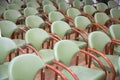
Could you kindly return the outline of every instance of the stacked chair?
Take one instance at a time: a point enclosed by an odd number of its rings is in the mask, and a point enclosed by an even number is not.
[[[10,3],[5,0],[1,0],[0,3],[0,80],[47,80],[48,76],[52,75],[52,80],[110,80],[117,80],[117,78],[120,78],[120,20],[120,14],[119,5],[115,1],[111,0],[106,4],[101,2],[99,3],[94,3],[93,0],[82,0],[84,1],[78,0],[12,0]],[[50,69],[51,71],[49,75],[47,75]]]

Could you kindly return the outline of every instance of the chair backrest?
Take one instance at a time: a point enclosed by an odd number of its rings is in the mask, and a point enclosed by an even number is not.
[[[65,18],[63,14],[57,11],[53,11],[49,13],[48,16],[50,22],[58,21],[63,20],[65,20]]]
[[[109,8],[108,7],[105,3],[100,3],[96,4],[96,6],[97,10],[102,11],[104,11]]]
[[[65,3],[65,0],[56,0],[57,5],[58,4],[61,3]]]
[[[93,0],[84,0],[86,6],[87,5],[93,5],[94,4]]]
[[[0,6],[0,17],[3,17],[3,14],[6,10],[4,7]]]
[[[54,51],[55,59],[59,61],[68,66],[69,66],[71,61],[73,58],[77,53],[78,51],[79,53],[79,49],[77,45],[73,42],[69,40],[62,40],[58,42],[54,45]]]
[[[53,3],[49,0],[43,0],[42,3],[43,7],[45,5],[53,5]]]
[[[83,4],[80,0],[74,0],[73,3],[73,7],[80,9],[81,8],[82,10]]]
[[[30,1],[27,3],[27,7],[31,7],[36,8],[36,9],[40,7],[38,3],[35,1]]]
[[[89,27],[90,27],[91,22],[87,17],[83,16],[78,16],[74,19],[75,27],[76,27],[80,29],[80,30],[84,30],[88,28]]]
[[[111,40],[108,36],[108,34],[107,36],[104,32],[98,31],[94,31],[96,32],[91,32],[88,37],[88,43],[89,47],[97,50],[101,52],[103,52],[106,45],[111,42]]]
[[[13,3],[9,4],[7,9],[20,10],[21,8],[21,6],[17,4]]]
[[[17,48],[16,44],[9,38],[4,37],[0,37],[0,64],[3,64],[10,53],[14,52]]]
[[[85,5],[83,9],[84,12],[88,14],[92,15],[97,11],[96,8],[91,5]]]
[[[31,28],[37,28],[41,27],[45,24],[43,19],[40,17],[36,15],[31,15],[27,17],[25,21],[26,26],[27,26]]]
[[[24,5],[24,2],[20,0],[12,0],[11,3],[18,4],[20,6]]]
[[[69,7],[66,3],[59,3],[58,5],[58,9],[61,10],[65,11],[66,12]]]
[[[4,19],[12,21],[15,23],[17,22],[18,18],[20,18],[22,16],[20,12],[17,10],[6,10],[3,15]]]
[[[120,10],[118,9],[114,9],[114,8],[110,10],[110,14],[112,18],[120,19]]]
[[[9,68],[9,73],[8,71],[9,76],[9,80],[35,80],[35,78],[37,74],[41,69],[45,68],[45,65],[41,59],[37,56],[33,54],[23,54],[25,55],[21,55],[14,58],[10,63]]]
[[[16,24],[10,21],[4,20],[5,21],[0,21],[0,24],[1,34],[3,37],[7,37],[11,38],[11,37],[13,33],[17,28]]]
[[[109,22],[109,18],[110,19],[108,15],[104,13],[97,13],[94,15],[94,19],[96,23],[100,24],[105,25],[108,20]]]
[[[111,8],[117,8],[118,7],[118,3],[117,2],[113,0],[114,1],[111,0],[109,1],[108,2],[108,7]]]
[[[81,13],[78,9],[74,8],[69,8],[67,11],[67,16],[68,16],[74,19],[76,16],[81,15]]]
[[[51,32],[57,35],[62,38],[64,38],[64,37],[69,31],[70,29],[71,31],[70,25],[63,21],[56,21],[52,23],[51,28]]]
[[[57,10],[55,6],[51,5],[46,5],[44,6],[43,7],[43,11],[49,14],[51,11],[56,11]]]
[[[26,43],[30,44],[31,45],[38,50],[40,50],[42,46],[42,44],[50,38],[50,36],[45,30],[37,28],[33,28],[33,29],[28,30],[25,35],[25,39]]]
[[[28,16],[38,14],[38,12],[36,8],[30,7],[26,7],[24,10],[24,16]]]
[[[113,39],[117,39],[120,40],[120,24],[114,24],[110,26],[109,29],[111,36]]]
[[[8,5],[9,5],[7,1],[5,0],[1,0],[0,2],[0,6],[4,7],[6,10]]]

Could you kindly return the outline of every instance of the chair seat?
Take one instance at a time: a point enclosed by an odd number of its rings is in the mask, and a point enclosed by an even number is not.
[[[111,55],[106,55],[106,56],[112,63],[116,71],[117,75],[119,75],[119,73],[118,62],[119,56]],[[102,61],[102,62],[108,71],[111,71],[111,69],[105,60],[101,57],[98,58]],[[99,65],[95,62],[94,61],[95,66],[99,67]]]
[[[88,46],[87,45],[86,42],[80,41],[71,40],[76,44],[77,44],[78,47],[82,49],[86,49],[84,48]]]
[[[101,70],[96,70],[84,67],[80,66],[71,66],[70,69],[73,70],[74,73],[78,76],[79,80],[104,80],[105,76],[105,72]],[[64,75],[69,79],[67,80],[74,80],[72,76],[65,70],[62,71]]]
[[[42,57],[44,62],[50,64],[52,64],[52,61],[55,59],[54,56],[53,52],[54,54],[53,50],[49,49],[42,49],[44,50],[40,50],[39,52],[41,56]]]
[[[25,40],[19,39],[14,39],[12,40],[16,43],[17,47],[23,47],[24,43],[25,45]]]
[[[8,68],[9,62],[7,62],[1,65],[0,66],[0,80],[8,80]]]

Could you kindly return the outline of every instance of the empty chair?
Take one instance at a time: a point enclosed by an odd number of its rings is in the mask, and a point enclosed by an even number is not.
[[[90,33],[88,37],[88,44],[89,46],[88,51],[90,51],[92,53],[96,54],[98,57],[102,62],[106,68],[106,70],[112,73],[112,79],[115,80],[115,77],[118,76],[119,76],[119,72],[117,71],[119,71],[118,66],[118,62],[117,64],[119,57],[120,56],[114,55],[109,55],[110,52],[109,52],[112,48],[110,46],[111,41],[113,44],[115,43],[116,44],[118,43],[114,41],[115,42],[112,41],[111,40],[109,36],[103,32],[101,31],[96,31],[91,33]],[[94,61],[95,66],[99,67],[98,64],[97,65]]]
[[[43,7],[43,11],[48,14],[49,13],[52,11],[56,11],[57,10],[55,6],[53,5],[46,5]]]
[[[81,11],[83,7],[83,3],[79,0],[74,0],[73,3],[73,7],[78,8],[76,9],[81,9]]]
[[[42,60],[42,59],[37,56],[33,54],[23,54],[25,55],[21,55],[19,56],[14,58],[10,63],[9,70],[8,75],[9,73],[9,80],[35,80],[36,76],[38,73],[38,72],[43,71],[41,70],[45,68],[45,67],[53,71],[54,72],[58,73],[62,78],[63,80],[67,80],[67,79],[61,72],[57,70],[53,67],[49,65],[46,65]],[[44,75],[40,75],[43,77],[44,77]],[[42,80],[44,79],[39,79]],[[23,76],[25,77],[22,77]]]
[[[53,37],[48,33],[44,30],[42,29],[37,28],[33,28],[33,29],[28,30],[25,35],[25,37],[26,45],[24,45],[35,52],[33,53],[39,54],[45,63],[52,63],[52,60],[54,60],[54,56],[53,53],[54,53],[52,49],[51,48],[50,41],[53,41],[51,40],[55,41],[54,40],[57,41],[59,40]],[[46,42],[46,47],[44,47],[44,45]],[[29,47],[31,46],[34,48]]]
[[[9,62],[6,62],[7,57],[12,53],[14,53],[17,48],[16,44],[10,39],[5,37],[0,37],[0,56],[1,54],[0,59],[0,80],[8,80],[8,70]]]
[[[27,2],[27,7],[32,7],[38,9],[40,7],[38,3],[35,1],[31,1]]]
[[[96,11],[97,11],[95,7],[91,5],[85,5],[83,8],[84,13],[91,15],[94,15]]]
[[[81,13],[78,9],[74,8],[69,8],[67,11],[67,16],[73,19],[77,16],[81,15]]]
[[[111,8],[117,8],[118,7],[118,3],[116,1],[112,0],[111,0],[109,1],[108,2],[108,7]]]
[[[96,13],[94,17],[95,22],[101,25],[102,27],[103,25],[108,27],[109,29],[109,26],[113,23],[120,23],[120,21],[119,20],[114,18],[110,18],[107,14],[103,13],[99,13],[101,12],[97,13]]]
[[[51,32],[62,39],[65,39],[65,36],[70,36],[70,33],[71,35],[74,31],[73,32],[70,26],[70,25],[63,21],[56,21],[52,23],[51,28]],[[85,42],[83,41],[78,41],[71,39],[71,40],[77,44],[79,48],[84,48],[85,49],[87,45],[86,42],[85,38],[84,40],[85,40]],[[70,39],[70,37],[66,37],[66,39]],[[83,36],[81,37],[84,38]]]
[[[26,17],[31,15],[35,15],[39,14],[39,13],[36,8],[30,7],[26,7],[24,10],[24,16],[26,16]]]
[[[120,19],[120,10],[118,9],[111,9],[110,11],[110,15],[111,17],[116,19]]]
[[[7,9],[20,10],[21,10],[21,6],[17,4],[13,3],[9,4]]]
[[[26,17],[25,23],[26,27],[33,28],[39,28],[46,27],[44,26],[45,24],[44,20],[40,17],[36,15],[29,15],[31,16]]]
[[[23,20],[24,23],[24,17],[22,17],[22,15],[18,10],[14,10],[10,9],[12,10],[6,10],[3,15],[3,18],[7,20],[11,21],[15,23],[20,23],[20,25]],[[22,21],[20,21],[21,19]]]
[[[53,5],[53,3],[49,0],[43,0],[42,2],[42,6],[49,5]]]
[[[1,34],[3,37],[8,37],[8,38],[11,38],[16,43],[17,47],[22,47],[24,43],[25,44],[25,41],[23,40],[23,37],[22,37],[23,33],[25,33],[25,31],[24,30],[18,29],[18,28],[16,24],[10,21],[7,20],[0,21],[0,29],[1,29]],[[20,34],[21,34],[21,35]],[[20,36],[21,36],[21,37]]]
[[[58,5],[58,9],[61,13],[66,14],[66,12],[69,7],[67,4],[68,3],[59,3]]]
[[[94,5],[94,4],[93,0],[84,0],[86,6],[87,5]]]
[[[63,20],[64,21],[65,20],[65,16],[61,13],[57,11],[53,11],[48,14],[48,18],[51,23],[55,21],[58,21]]]
[[[120,40],[120,36],[118,35],[120,35],[119,30],[120,32],[120,24],[115,24],[111,25],[109,29],[110,35],[112,38],[112,39],[116,40]],[[119,45],[115,45],[114,48],[113,53],[118,54],[116,55],[120,55],[120,46]]]
[[[97,10],[105,12],[108,8],[108,6],[104,3],[100,3],[96,4],[96,6]]]
[[[68,79],[69,80],[81,80],[79,79],[84,80],[89,80],[87,79],[92,80],[104,80],[106,75],[105,76],[104,68],[101,68],[104,70],[96,70],[89,68],[81,66],[74,66],[70,65],[71,61],[75,55],[79,53],[79,54],[83,53],[84,54],[91,55],[88,53],[85,52],[87,51],[83,52],[85,51],[80,49],[80,51],[78,47],[74,42],[73,42],[69,40],[62,40],[58,42],[57,42],[54,47],[54,52],[56,61],[53,62],[57,64],[61,64],[62,68],[63,67],[64,71],[63,69],[62,72]],[[78,79],[74,79],[71,74],[67,71],[66,72],[67,68],[66,70],[65,67],[64,68],[63,65],[67,67],[68,65],[70,70],[71,69],[76,75],[77,75]],[[101,61],[97,61],[98,63]]]

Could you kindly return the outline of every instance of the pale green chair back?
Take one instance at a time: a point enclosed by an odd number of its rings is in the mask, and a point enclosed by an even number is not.
[[[110,19],[108,15],[104,13],[97,13],[94,15],[94,19],[96,23],[104,25],[108,22],[106,21],[110,21],[108,20]]]
[[[75,27],[76,27],[80,29],[81,30],[85,30],[90,27],[91,22],[87,17],[83,16],[78,16],[74,19]]]
[[[49,0],[43,0],[42,3],[43,7],[45,5],[53,5],[53,3]]]
[[[90,33],[88,37],[88,43],[89,47],[99,51],[102,52],[103,52],[106,45],[111,42],[111,39],[107,36],[109,35],[107,35],[103,32],[99,31],[95,31],[95,32]]]
[[[39,51],[41,48],[43,43],[49,39],[50,37],[50,36],[45,30],[37,28],[33,28],[33,29],[28,30],[25,35],[25,39],[26,43],[30,44],[31,45]]]
[[[36,8],[36,9],[40,7],[38,3],[35,1],[30,1],[27,3],[27,7],[31,7]]]
[[[109,1],[108,2],[108,7],[111,8],[117,8],[118,7],[118,3],[115,1],[111,1],[113,0]]]
[[[36,28],[43,27],[44,23],[45,24],[43,19],[40,17],[36,15],[31,15],[27,17],[25,21],[25,25],[31,28]]]
[[[112,18],[120,19],[120,10],[118,9],[114,9],[114,8],[110,10],[110,14]]]
[[[24,5],[24,2],[20,0],[12,0],[11,3],[16,4],[18,4],[20,6]]]
[[[73,3],[73,7],[80,9],[81,8],[82,10],[83,6],[83,3],[79,0],[74,0]]]
[[[1,34],[3,37],[7,37],[11,38],[11,37],[13,33],[17,28],[16,24],[10,21],[4,20],[5,21],[0,21],[0,24]]]
[[[57,10],[55,6],[51,5],[46,5],[44,6],[43,7],[43,11],[49,14],[51,11],[56,11]]]
[[[58,4],[61,3],[65,3],[65,0],[56,0],[57,5]]]
[[[109,29],[111,36],[113,39],[117,39],[120,40],[120,24],[114,24],[110,26]]]
[[[81,15],[81,13],[78,9],[74,8],[69,8],[67,11],[67,16],[68,16],[74,19],[75,17]]]
[[[18,19],[22,16],[21,13],[17,10],[6,10],[3,15],[4,19],[9,20],[15,23],[16,23]]]
[[[68,66],[70,66],[71,61],[73,58],[77,53],[78,51],[79,53],[79,49],[77,45],[73,42],[69,40],[62,40],[58,42],[54,45],[54,52],[55,58],[58,62],[59,61]]]
[[[7,1],[5,0],[0,0],[0,6],[4,7],[6,10],[8,6],[9,5]]]
[[[61,10],[65,11],[66,12],[69,7],[66,3],[59,3],[58,5],[58,9]]]
[[[49,21],[52,22],[56,21],[65,20],[65,18],[63,14],[57,11],[53,11],[49,13],[48,16]]]
[[[97,10],[102,11],[104,11],[109,8],[108,7],[105,3],[100,3],[96,4],[96,6]]]
[[[38,56],[31,54],[23,54],[25,55],[21,55],[16,57],[10,62],[9,71],[9,80],[35,80],[36,75],[37,75],[40,70],[45,68],[45,64],[43,62]]]
[[[96,8],[91,5],[85,5],[83,9],[83,11],[87,14],[92,15],[97,11]]]
[[[51,32],[57,35],[61,38],[65,38],[63,37],[68,33],[71,28],[70,29],[70,25],[63,21],[56,21],[52,23],[51,28]]]
[[[84,0],[86,6],[87,5],[93,5],[94,4],[93,0]]]
[[[38,14],[38,12],[36,8],[30,7],[26,7],[24,10],[24,16],[27,16],[34,15]]]
[[[4,37],[0,37],[0,65],[4,63],[9,54],[15,51],[17,48],[16,44],[9,38]]]
[[[9,4],[7,9],[20,10],[21,8],[21,6],[17,4],[13,3]]]
[[[6,9],[4,7],[0,6],[0,17],[3,17],[3,13],[4,13]]]

